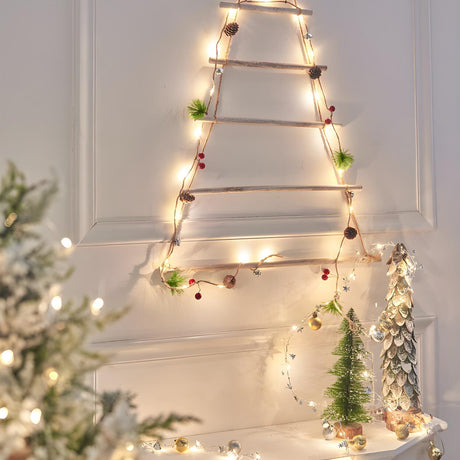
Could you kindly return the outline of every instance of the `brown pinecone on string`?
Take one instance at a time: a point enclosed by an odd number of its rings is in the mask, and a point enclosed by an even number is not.
[[[309,73],[311,79],[317,79],[321,77],[322,73],[322,71],[320,67],[318,66],[314,66],[310,68]]]
[[[239,29],[239,25],[235,22],[225,25],[224,32],[228,37],[233,36],[237,33]]]
[[[223,284],[227,289],[232,289],[236,284],[236,277],[232,275],[227,275],[224,277]]]
[[[183,191],[180,195],[180,200],[186,203],[190,203],[194,201],[195,200],[195,196],[191,194],[191,193],[187,191]]]
[[[356,237],[358,232],[357,231],[355,228],[348,226],[344,231],[344,235],[346,238],[351,240],[355,238]]]

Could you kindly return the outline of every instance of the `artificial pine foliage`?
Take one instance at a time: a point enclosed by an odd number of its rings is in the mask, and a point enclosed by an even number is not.
[[[413,307],[411,282],[416,267],[406,248],[402,243],[398,243],[395,247],[388,262],[389,268],[387,274],[390,278],[386,310],[382,313],[379,326],[384,332],[383,350],[381,354],[383,371],[382,375],[384,406],[392,410],[400,409],[407,410],[411,408],[420,408],[420,391],[418,384],[417,365],[414,326],[414,322],[412,314]]]
[[[339,150],[334,152],[334,162],[337,168],[340,169],[345,170],[349,169],[352,165],[354,161],[354,158],[352,154],[350,154],[348,150],[344,150],[340,149]]]
[[[171,290],[171,294],[174,295],[175,293],[179,294],[183,293],[183,289],[179,288],[185,284],[186,278],[183,276],[176,270],[171,275],[167,281],[167,284],[172,288]]]
[[[189,111],[189,116],[195,120],[203,119],[207,112],[207,107],[205,103],[198,99],[196,99],[192,101],[192,102],[187,108]]]
[[[364,372],[366,368],[363,361],[368,353],[365,349],[362,339],[363,329],[353,309],[351,307],[342,322],[339,329],[343,336],[333,353],[339,358],[329,373],[337,377],[336,382],[326,389],[325,396],[333,399],[321,416],[327,420],[338,421],[345,425],[355,422],[369,422],[371,418],[365,408],[365,404],[370,402],[370,395],[366,392]]]
[[[50,300],[57,292],[58,284],[71,274],[63,265],[65,251],[46,242],[36,230],[57,190],[55,183],[45,181],[31,186],[13,164],[9,164],[0,186],[0,459],[9,459],[16,452],[26,450],[28,458],[36,460],[125,460],[138,458],[138,444],[144,436],[159,435],[176,422],[193,420],[193,418],[170,415],[149,418],[138,424],[131,395],[120,392],[96,394],[87,385],[92,373],[107,361],[106,357],[86,348],[89,337],[109,323],[119,318],[124,312],[102,311],[96,316],[92,314],[87,298],[79,305],[68,302],[50,308]]]

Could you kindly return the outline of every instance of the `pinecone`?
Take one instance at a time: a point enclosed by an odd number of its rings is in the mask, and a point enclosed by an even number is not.
[[[318,66],[313,66],[315,67],[311,67],[309,71],[309,76],[310,74],[311,79],[317,79],[321,77],[322,73],[322,71],[320,67]]]
[[[235,22],[225,25],[224,32],[227,36],[233,36],[237,33],[239,29],[239,25]]]
[[[344,231],[344,235],[347,239],[351,240],[355,238],[356,237],[358,232],[357,231],[355,228],[348,226]]]
[[[195,196],[191,194],[191,193],[187,191],[183,191],[180,195],[180,200],[186,203],[190,203],[194,201],[195,200]]]
[[[236,284],[236,280],[235,276],[231,275],[227,275],[224,277],[223,284],[227,289],[229,289],[233,288]]]

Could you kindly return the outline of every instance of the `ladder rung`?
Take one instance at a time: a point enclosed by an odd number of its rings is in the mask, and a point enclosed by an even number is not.
[[[313,67],[312,65],[308,65],[288,64],[271,62],[259,61],[247,61],[231,59],[223,60],[225,59],[217,59],[210,57],[209,59],[209,63],[213,64],[235,66],[243,67],[260,68],[268,68],[286,70],[296,70],[307,71]],[[323,65],[319,65],[318,67],[323,71],[327,70],[327,66]]]
[[[260,264],[256,262],[239,264],[231,263],[226,263],[204,266],[199,266],[187,268],[189,270],[198,271],[196,272],[205,271],[234,270],[238,267],[241,269],[253,269],[257,267],[261,269],[286,267],[308,265],[324,265],[322,266],[332,265],[335,263],[335,259],[323,258],[306,258],[304,259],[290,259],[267,261]],[[362,263],[375,263],[381,261],[381,256],[368,254],[358,259],[356,256],[343,258],[338,261],[340,263],[355,262]]]
[[[361,185],[334,185],[330,186],[326,185],[308,186],[277,186],[236,186],[212,188],[201,188],[188,190],[192,195],[209,194],[234,193],[259,192],[288,192],[311,191],[361,191],[364,187]]]
[[[228,9],[238,9],[262,12],[273,13],[284,13],[298,15],[306,15],[310,16],[314,13],[312,10],[297,8],[273,7],[257,5],[249,3],[240,3],[224,2],[220,2],[220,7]]]
[[[197,120],[198,122],[213,123],[226,123],[247,124],[251,124],[272,125],[293,127],[316,128],[321,128],[326,125],[322,122],[304,122],[286,121],[278,120],[256,119],[239,118],[227,117],[213,118],[205,117],[205,118]],[[335,123],[336,126],[341,126],[341,124]]]

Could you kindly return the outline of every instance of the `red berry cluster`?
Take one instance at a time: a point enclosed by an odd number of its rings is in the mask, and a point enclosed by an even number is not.
[[[329,125],[333,123],[332,122],[333,111],[334,113],[336,109],[335,106],[332,105],[328,107],[328,109],[330,112],[330,117],[325,119],[324,121],[325,125]]]
[[[200,169],[204,169],[205,167],[205,163],[201,161],[198,162],[198,166]],[[201,153],[198,153],[197,157],[202,160],[203,159],[205,158],[205,154],[203,152],[199,152]]]
[[[198,300],[199,300],[203,297],[202,296],[201,292],[197,292],[195,295],[195,299]],[[189,285],[192,285],[196,283],[196,280],[192,278],[190,279],[189,280]]]
[[[328,275],[330,274],[330,270],[326,268],[327,269],[323,269],[323,274],[321,278],[325,281],[328,280]]]

